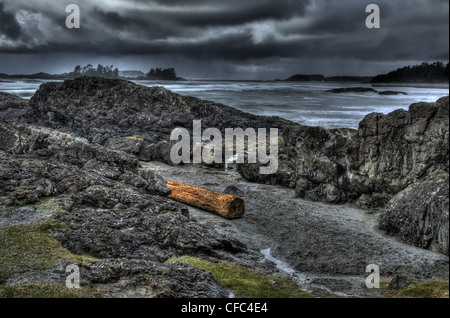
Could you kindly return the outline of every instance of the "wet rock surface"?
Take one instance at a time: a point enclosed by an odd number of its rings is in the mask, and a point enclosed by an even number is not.
[[[167,179],[183,182],[217,191],[231,191],[240,194],[246,203],[246,213],[242,219],[228,221],[211,214],[188,206],[191,216],[206,224],[224,224],[239,240],[247,245],[249,249],[260,251],[270,249],[270,253],[282,263],[285,270],[306,290],[318,290],[323,289],[347,296],[374,296],[365,286],[366,267],[372,263],[380,266],[381,276],[385,278],[400,275],[404,275],[415,281],[427,279],[439,279],[448,280],[448,257],[444,255],[402,243],[396,238],[385,234],[378,229],[378,218],[382,215],[381,211],[370,211],[348,205],[328,205],[323,203],[307,201],[295,197],[293,189],[249,182],[243,178],[235,171],[219,171],[192,165],[173,167],[161,163],[152,162],[143,164],[145,168],[157,171]]]
[[[66,248],[76,255],[88,255],[101,259],[100,263],[95,262],[89,266],[89,272],[84,281],[88,287],[99,284],[107,297],[223,297],[228,295],[213,277],[202,270],[183,263],[175,264],[164,264],[169,258],[190,255],[216,261],[232,261],[242,259],[241,264],[254,257],[247,247],[219,228],[201,224],[190,218],[187,208],[167,198],[170,191],[166,186],[166,181],[156,173],[142,168],[134,156],[91,143],[81,138],[49,128],[15,123],[1,119],[0,179],[0,224],[2,228],[49,219],[65,224],[52,235]],[[54,206],[43,211],[39,207],[46,198],[52,198]],[[36,280],[46,276],[53,282],[55,273],[36,276]],[[29,277],[27,283],[37,283]],[[19,280],[16,276],[11,282]]]

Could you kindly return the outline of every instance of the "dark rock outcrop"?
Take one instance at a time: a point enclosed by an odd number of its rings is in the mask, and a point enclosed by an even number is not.
[[[363,93],[367,92],[371,93],[375,93],[378,92],[374,89],[366,87],[352,87],[348,88],[344,88],[334,89],[327,91],[326,92],[338,94],[343,93]]]
[[[7,111],[5,110],[12,109],[23,109],[28,107],[28,102],[25,100],[17,96],[2,92],[0,92],[0,112]]]
[[[380,219],[380,228],[390,235],[394,235],[398,237],[406,243],[423,248],[432,250],[439,253],[449,255],[449,183],[448,174],[443,174],[435,173],[435,174],[413,184],[393,197]]]
[[[83,268],[89,267],[90,274],[85,277],[85,285],[94,286],[100,285],[105,294],[113,297],[129,293],[128,297],[224,297],[228,294],[210,274],[186,264],[164,264],[169,258],[190,255],[215,260],[233,260],[237,254],[244,255],[250,253],[244,245],[224,232],[191,219],[187,209],[166,196],[171,192],[162,176],[142,168],[135,156],[88,142],[86,139],[46,127],[17,123],[0,118],[0,208],[11,207],[9,214],[19,213],[11,224],[34,222],[39,219],[40,210],[30,207],[44,198],[52,197],[56,203],[51,212],[44,215],[64,225],[57,230],[54,236],[63,246],[73,253],[90,255],[103,259],[90,265],[80,264]],[[2,220],[11,220],[10,214],[6,219],[0,209]],[[195,283],[199,278],[203,282]]]
[[[398,290],[406,288],[414,283],[415,282],[406,276],[402,275],[396,275],[392,280],[389,285],[388,288],[391,290]]]
[[[326,91],[328,93],[340,94],[345,93],[377,93],[380,95],[408,95],[404,92],[396,91],[378,91],[372,88],[366,87],[349,87],[347,88],[342,88],[334,89]]]
[[[0,117],[4,118],[8,118],[10,120],[17,120],[17,118],[25,114],[29,109],[28,101],[21,98],[17,96],[2,92],[0,92]]]
[[[379,95],[407,95],[407,93],[398,91],[381,91],[383,92],[378,92]]]
[[[290,130],[285,129],[280,151],[280,168],[275,175],[263,176],[258,174],[258,165],[238,165],[238,171],[246,178],[253,181],[291,186],[295,185],[297,195],[303,198],[330,203],[353,202],[365,207],[380,208],[386,207],[387,211],[382,218],[382,227],[390,233],[406,238],[405,242],[426,248],[430,247],[435,250],[448,255],[448,182],[442,182],[438,176],[448,175],[449,165],[449,97],[439,99],[436,103],[418,103],[410,106],[409,111],[399,110],[387,115],[374,113],[367,116],[360,124],[358,131],[354,131],[342,129],[328,130],[322,128],[294,127]],[[406,193],[409,186],[426,183],[413,192],[419,204],[412,204]],[[405,212],[412,219],[407,222],[401,217]]]
[[[263,118],[245,113],[227,106],[175,94],[162,87],[143,87],[128,81],[91,77],[81,77],[74,80],[66,81],[62,83],[44,83],[31,99],[30,104],[32,110],[28,115],[29,122],[38,124],[68,132],[87,138],[89,142],[97,143],[106,146],[111,149],[121,150],[134,155],[140,160],[146,161],[155,160],[171,164],[169,136],[174,128],[186,128],[192,132],[193,120],[202,120],[202,125],[204,129],[212,127],[220,129],[238,127],[245,129],[247,127],[277,127],[282,119]]]
[[[85,265],[82,271],[83,283],[86,285],[94,285],[104,293],[107,297],[118,298],[224,298],[229,297],[229,292],[223,288],[215,278],[209,273],[183,262],[178,262],[167,264],[163,264],[140,259],[118,259],[103,260],[87,267]]]
[[[358,130],[338,129],[328,130],[318,127],[306,127],[298,126],[284,127],[280,149],[280,169],[275,175],[259,176],[256,165],[238,165],[238,169],[243,176],[254,181],[295,186],[299,197],[323,201],[330,203],[357,202],[364,206],[382,207],[396,194],[418,180],[435,171],[448,172],[448,98],[444,98],[435,103],[420,103],[412,105],[409,111],[399,110],[387,115],[374,113],[369,115],[361,122]]]
[[[398,110],[388,115],[376,114],[368,115],[360,124],[357,136],[346,146],[347,150],[348,167],[351,184],[362,193],[390,198],[410,185],[437,171],[448,172],[449,158],[448,148],[449,134],[448,125],[449,103],[448,98],[444,98],[434,103],[419,103],[411,105],[409,111]]]

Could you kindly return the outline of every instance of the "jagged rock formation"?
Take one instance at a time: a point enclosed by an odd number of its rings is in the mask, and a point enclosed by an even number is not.
[[[145,88],[129,82],[96,78],[80,78],[63,83],[49,83],[42,86],[29,102],[32,111],[28,113],[29,121],[85,137],[90,142],[132,154],[141,160],[154,160],[171,163],[169,156],[171,145],[168,141],[170,133],[176,127],[186,128],[192,131],[192,120],[202,120],[203,128],[215,127],[222,131],[226,128],[279,128],[279,168],[277,173],[272,175],[260,175],[258,163],[238,165],[238,171],[249,180],[262,183],[277,184],[296,189],[297,197],[334,204],[338,203],[353,202],[365,207],[389,208],[388,204],[395,195],[434,173],[442,175],[448,172],[448,98],[441,99],[435,103],[420,103],[411,105],[409,111],[399,110],[387,115],[374,113],[369,115],[361,122],[358,130],[342,129],[328,129],[302,126],[280,118],[251,115],[220,104],[174,94],[161,87]]]
[[[120,150],[135,155],[140,160],[146,161],[155,160],[170,163],[170,150],[169,137],[173,129],[177,127],[186,128],[192,131],[193,119],[202,119],[203,128],[214,127],[218,128],[239,127],[250,127],[260,124],[261,120],[258,116],[250,115],[226,106],[204,101],[197,98],[180,96],[169,91],[162,87],[146,88],[128,81],[89,77],[82,77],[77,79],[60,83],[49,83],[42,85],[30,101],[31,111],[28,116],[30,122],[65,131],[72,132],[79,136],[87,138],[89,142],[103,145],[111,149]],[[268,120],[264,127],[277,126],[277,120]]]
[[[25,100],[19,97],[2,92],[0,92],[0,112],[6,111],[9,109],[22,109],[27,107],[29,103]]]
[[[65,224],[53,236],[72,253],[89,255],[103,259],[90,265],[83,264],[85,285],[101,284],[106,296],[122,296],[126,290],[131,297],[226,297],[228,294],[213,277],[202,270],[185,264],[164,264],[169,258],[191,255],[214,260],[232,260],[238,253],[246,256],[249,252],[244,245],[224,232],[211,226],[203,225],[190,218],[187,208],[167,198],[170,193],[165,180],[157,174],[143,169],[135,156],[89,142],[84,138],[50,128],[21,123],[18,119],[11,120],[0,117],[0,194],[2,227],[38,221],[43,216]],[[41,215],[37,209],[23,206],[32,205],[47,197],[55,198],[56,205],[52,212]],[[195,284],[196,280],[201,280],[202,284]],[[4,212],[5,206],[10,212]]]
[[[387,115],[374,113],[367,116],[360,124],[358,131],[342,129],[327,130],[319,127],[314,128],[297,126],[284,131],[280,154],[280,168],[276,175],[268,176],[259,176],[257,165],[239,165],[238,169],[243,176],[253,181],[294,186],[299,197],[330,203],[354,202],[365,207],[387,208],[387,213],[383,218],[384,229],[389,229],[388,233],[397,233],[390,224],[390,216],[395,215],[397,200],[392,198],[414,184],[425,182],[429,183],[439,179],[431,175],[447,176],[449,167],[449,100],[447,96],[434,103],[419,103],[411,105],[409,111],[399,110]],[[441,203],[431,203],[434,209],[432,221],[427,218],[416,217],[419,224],[403,225],[400,237],[411,236],[405,241],[422,247],[439,246],[435,249],[448,255],[448,212],[448,181],[446,187],[434,185],[430,188],[439,189],[440,196],[432,196]],[[410,206],[414,210],[407,213],[421,215],[425,213],[423,203]],[[430,202],[429,193],[425,189],[417,199],[423,202]],[[423,236],[423,232],[431,234],[432,239],[416,239]]]
[[[403,241],[409,244],[444,254],[449,255],[449,183],[448,174],[443,174],[436,173],[412,184],[406,189],[394,196],[387,206],[385,212],[380,219],[380,228],[386,231],[388,234],[397,236]]]

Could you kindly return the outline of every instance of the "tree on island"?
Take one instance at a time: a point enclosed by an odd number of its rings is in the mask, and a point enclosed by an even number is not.
[[[88,64],[84,66],[79,65],[75,66],[73,72],[69,73],[69,77],[90,76],[97,76],[109,78],[120,78],[119,69],[114,67],[113,65],[106,65],[98,64],[96,68],[91,64]],[[165,68],[167,69],[159,68],[152,68],[145,76],[137,79],[160,80],[184,80],[178,77],[174,68]]]
[[[60,74],[53,74],[41,73],[43,72],[27,75],[29,74],[16,74],[12,75],[0,73],[0,78],[21,78],[44,79],[71,79],[83,76],[96,76],[108,78],[121,78],[119,69],[114,67],[114,65],[106,65],[98,64],[96,68],[91,64],[84,65],[86,66],[76,65],[71,72]],[[168,68],[164,69],[160,68],[153,68],[144,76],[144,72],[138,71],[124,71],[124,73],[132,73],[135,75],[130,79],[141,80],[149,79],[152,80],[162,80],[185,81],[185,79],[178,77],[174,68]],[[125,76],[122,78],[131,78],[126,76]]]
[[[177,80],[178,78],[176,72],[174,68],[169,68],[165,69],[157,68],[156,69],[152,68],[146,75],[146,78],[152,80]]]
[[[113,65],[109,65],[104,66],[100,64],[97,65],[97,68],[94,68],[92,64],[86,64],[88,65],[82,67],[79,65],[75,66],[74,70],[71,74],[76,77],[81,76],[98,76],[110,78],[118,78],[119,76],[119,69],[114,67]]]
[[[449,64],[444,65],[442,62],[436,62],[431,64],[427,63],[422,63],[421,65],[409,66],[403,67],[396,70],[387,74],[377,76],[372,79],[371,83],[378,83],[401,82],[449,82]]]
[[[73,73],[78,76],[81,75],[82,70],[80,65],[78,65],[74,68],[74,72]]]
[[[325,78],[323,75],[317,74],[296,74],[287,79],[286,81],[303,81],[307,82],[312,81],[319,81],[321,82],[325,80]]]

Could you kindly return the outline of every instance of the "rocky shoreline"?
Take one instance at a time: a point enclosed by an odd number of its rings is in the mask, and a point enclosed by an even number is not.
[[[146,88],[127,81],[85,77],[58,83],[44,83],[29,102],[4,93],[0,94],[0,263],[0,286],[63,284],[66,276],[65,265],[76,263],[82,268],[81,285],[93,289],[104,297],[227,297],[231,293],[217,278],[205,270],[177,259],[186,256],[213,263],[227,263],[253,270],[260,275],[275,275],[293,281],[316,296],[327,293],[351,296],[380,296],[364,288],[365,267],[370,264],[380,264],[383,277],[406,276],[413,281],[432,280],[448,280],[448,118],[449,102],[448,97],[431,104],[421,103],[412,105],[409,111],[398,111],[388,115],[370,114],[361,122],[359,130],[340,129],[328,130],[318,127],[305,127],[277,117],[263,117],[247,114],[226,106],[190,97],[183,97],[160,87]],[[170,132],[177,127],[192,129],[192,121],[201,119],[203,128],[279,128],[280,165],[276,175],[260,176],[258,165],[241,164],[229,172],[204,165],[170,166]],[[170,200],[165,178],[242,196],[246,200],[247,212],[242,220],[228,221]],[[40,237],[54,252],[14,239],[13,233],[23,233],[33,240]],[[290,276],[260,251],[269,249],[272,255],[291,268]],[[24,262],[30,255],[39,256],[36,262]]]
[[[381,211],[373,211],[356,207],[352,205],[329,205],[324,203],[307,201],[295,197],[295,190],[279,186],[260,184],[247,181],[235,171],[219,171],[205,167],[197,167],[193,165],[174,167],[158,162],[143,163],[144,168],[155,171],[168,179],[239,196],[246,201],[246,216],[241,219],[229,221],[189,206],[189,213],[199,221],[223,227],[251,250],[262,251],[269,249],[272,256],[276,258],[293,271],[292,276],[303,289],[313,291],[326,290],[335,294],[353,297],[372,297],[380,294],[375,291],[368,290],[365,285],[365,269],[368,264],[380,264],[381,275],[386,279],[398,276],[406,276],[413,281],[428,280],[448,280],[448,256],[418,248],[402,243],[378,229],[378,218],[382,215]]]

